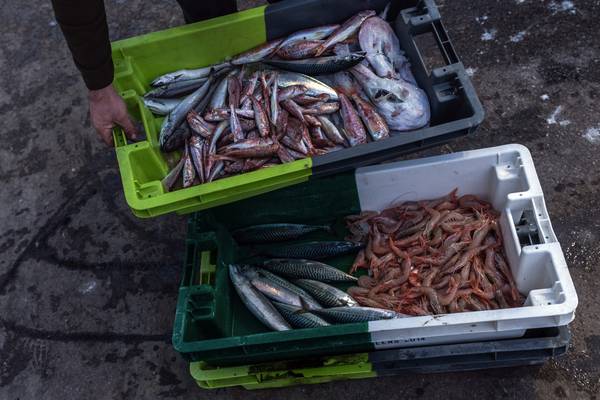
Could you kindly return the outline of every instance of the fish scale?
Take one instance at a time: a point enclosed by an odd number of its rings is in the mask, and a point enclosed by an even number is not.
[[[330,325],[329,323],[320,317],[310,312],[302,312],[301,308],[296,307],[286,304],[276,302],[272,302],[280,313],[289,324],[296,328],[316,328]]]
[[[306,279],[299,279],[293,282],[307,291],[320,302],[323,306],[328,307],[347,306],[351,307],[358,306],[357,302],[348,294],[330,285],[318,281]]]
[[[325,241],[315,242],[317,241],[297,244],[285,245],[280,246],[269,249],[263,250],[263,255],[280,258],[320,259],[352,253],[364,247],[364,244],[344,241]]]
[[[256,225],[238,229],[231,234],[237,242],[242,244],[259,243],[269,243],[296,239],[307,234],[318,231],[331,231],[331,227],[327,225],[311,225],[299,224],[278,223],[274,224],[268,224]]]
[[[325,282],[356,282],[357,278],[327,264],[316,261],[301,259],[274,259],[266,261],[263,265],[263,268],[290,278],[305,279],[310,279]]]
[[[299,296],[310,308],[321,308],[320,304],[308,293],[306,291],[283,278],[266,270],[262,269],[257,269],[258,273],[266,279],[271,281],[285,288]]]
[[[229,275],[235,289],[241,300],[252,314],[268,327],[278,331],[289,330],[291,327],[267,298],[255,289],[241,272],[239,266],[229,264]]]
[[[256,289],[267,297],[271,299],[282,303],[294,305],[299,307],[303,305],[299,295],[295,293],[283,286],[259,274],[257,269],[251,266],[244,266],[241,270],[244,275]]]
[[[365,54],[354,53],[341,56],[333,56],[316,58],[312,58],[300,60],[277,60],[273,59],[269,60],[263,60],[263,63],[285,70],[310,75],[316,75],[333,73],[348,69],[359,63],[365,58]]]
[[[314,313],[330,321],[338,323],[349,323],[374,321],[384,319],[390,319],[398,317],[399,315],[393,311],[389,310],[367,307],[334,307],[326,309],[314,310]]]

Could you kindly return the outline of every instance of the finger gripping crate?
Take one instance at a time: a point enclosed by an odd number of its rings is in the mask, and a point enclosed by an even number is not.
[[[564,326],[572,321],[578,300],[561,248],[553,231],[538,178],[529,151],[519,144],[496,147],[363,168],[353,173],[340,174],[268,193],[255,198],[197,213],[189,218],[188,251],[178,302],[173,337],[174,346],[187,360],[208,362],[214,365],[239,364],[406,347],[521,337],[528,329]],[[506,256],[519,291],[526,297],[525,306],[517,308],[414,317],[272,333],[247,311],[229,281],[226,264],[246,259],[249,250],[237,246],[231,235],[232,230],[249,225],[280,222],[321,224],[333,223],[334,233],[320,233],[306,239],[341,239],[348,234],[342,221],[345,216],[368,210],[381,210],[397,202],[439,198],[456,188],[462,194],[474,194],[488,201],[501,213],[500,222]],[[352,255],[326,260],[333,266],[347,272],[354,260]],[[203,304],[193,296],[202,292]]]
[[[372,9],[381,12],[389,0],[287,0],[283,2],[201,22],[119,41],[112,43],[112,54],[115,66],[115,85],[125,100],[130,113],[137,119],[142,121],[147,137],[145,141],[129,144],[120,128],[114,131],[116,151],[126,202],[137,217],[152,217],[173,212],[184,214],[221,205],[306,181],[310,178],[329,175],[386,160],[442,143],[474,131],[483,119],[483,108],[442,24],[438,10],[433,0],[394,0],[389,14],[392,26],[399,37],[400,44],[411,64],[411,68],[419,85],[427,94],[431,108],[431,120],[428,126],[408,132],[397,132],[387,139],[262,169],[171,192],[165,192],[160,180],[169,172],[169,167],[158,145],[158,136],[163,118],[155,116],[143,105],[142,96],[150,89],[149,83],[157,76],[180,69],[207,66],[263,43],[305,28],[341,22],[361,10]],[[416,39],[421,35],[434,35],[436,50],[442,55],[443,63],[430,70],[424,62]]]

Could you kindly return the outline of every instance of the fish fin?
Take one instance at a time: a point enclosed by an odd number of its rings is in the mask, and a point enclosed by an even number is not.
[[[387,18],[390,6],[391,5],[391,1],[389,1],[382,12],[379,14],[379,18],[384,19],[382,20],[387,20]]]

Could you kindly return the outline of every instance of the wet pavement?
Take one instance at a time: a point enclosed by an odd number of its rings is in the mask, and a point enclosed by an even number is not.
[[[486,109],[486,120],[474,136],[417,154],[421,156],[510,143],[522,143],[531,149],[556,233],[563,246],[580,301],[572,331],[573,339],[568,354],[543,366],[433,375],[412,375],[253,392],[236,389],[201,391],[190,377],[186,363],[171,347],[170,338],[183,254],[185,218],[173,215],[145,221],[133,217],[124,201],[114,153],[99,143],[89,124],[85,91],[47,2],[20,1],[2,2],[0,111],[3,124],[0,153],[1,201],[0,258],[0,399],[51,399],[210,398],[214,399],[325,398],[363,399],[450,398],[597,398],[600,388],[600,323],[596,313],[599,304],[600,218],[598,203],[600,192],[600,38],[597,31],[598,1],[476,0],[470,2],[438,1],[444,23]],[[180,25],[182,20],[175,1],[106,0],[112,40]]]

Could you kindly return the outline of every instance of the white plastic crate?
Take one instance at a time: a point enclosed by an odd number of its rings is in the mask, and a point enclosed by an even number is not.
[[[460,194],[474,194],[492,203],[495,209],[502,212],[500,220],[506,255],[520,292],[527,297],[524,307],[507,309],[428,316],[370,322],[369,331],[376,348],[389,348],[423,344],[451,343],[522,336],[527,329],[568,325],[573,319],[578,300],[561,247],[554,234],[546,208],[543,194],[530,152],[522,145],[512,144],[496,147],[362,168],[356,171],[356,181],[362,210],[382,210],[399,201],[431,199],[442,196],[457,187]],[[521,245],[515,224],[520,222],[524,216],[539,232],[532,235],[534,244]],[[519,226],[522,234],[527,226]]]

